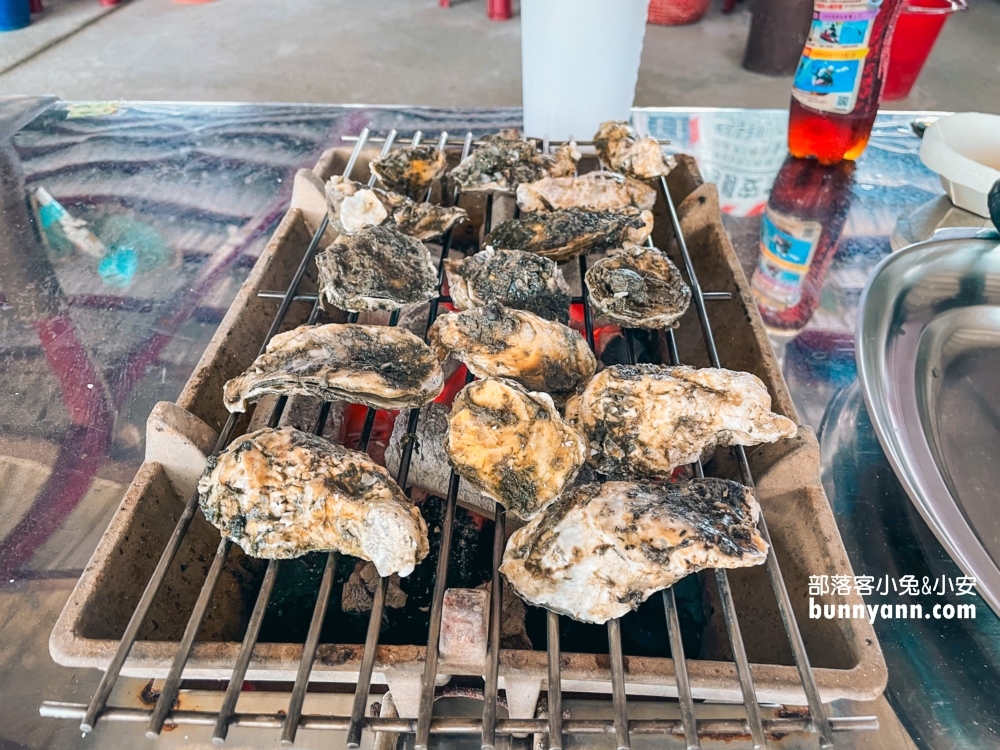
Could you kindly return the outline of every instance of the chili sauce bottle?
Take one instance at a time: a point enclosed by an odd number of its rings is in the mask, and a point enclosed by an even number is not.
[[[813,18],[805,47],[794,75],[790,108],[788,139],[789,152],[798,158],[813,157],[826,165],[843,159],[854,160],[865,150],[876,116],[884,78],[887,69],[891,37],[906,0],[815,0]]]

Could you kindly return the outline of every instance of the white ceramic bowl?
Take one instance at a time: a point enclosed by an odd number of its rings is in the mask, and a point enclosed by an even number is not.
[[[921,161],[930,169],[939,175],[943,187],[955,205],[984,217],[988,217],[987,196],[991,188],[1000,178],[1000,116],[980,113],[960,113],[939,119],[925,130],[920,150]]]

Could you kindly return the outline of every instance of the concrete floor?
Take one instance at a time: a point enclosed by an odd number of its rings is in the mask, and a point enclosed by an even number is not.
[[[56,94],[69,99],[197,100],[402,103],[448,106],[518,105],[520,101],[519,23],[487,21],[483,0],[466,0],[445,11],[433,0],[298,0],[293,3],[270,0],[225,0],[203,5],[186,5],[164,0],[134,0],[105,15],[96,14],[97,0],[47,0],[48,11],[26,30],[0,35],[0,75],[0,94]],[[715,6],[698,25],[683,27],[648,27],[636,97],[636,105],[783,107],[788,103],[790,80],[752,74],[739,67],[749,21],[746,1],[741,10],[724,17]],[[921,80],[908,100],[890,105],[895,108],[1000,111],[1000,0],[974,0],[972,9],[949,20]]]

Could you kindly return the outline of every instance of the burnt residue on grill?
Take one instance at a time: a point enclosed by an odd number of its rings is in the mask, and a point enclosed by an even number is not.
[[[161,691],[154,688],[154,680],[150,679],[141,689],[137,697],[142,704],[151,707],[155,707],[161,696]],[[172,707],[172,709],[176,709],[180,707],[180,702],[179,697],[175,697]]]

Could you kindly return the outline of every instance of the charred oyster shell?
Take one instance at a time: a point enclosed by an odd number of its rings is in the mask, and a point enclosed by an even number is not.
[[[482,144],[450,173],[449,177],[465,192],[493,191],[500,192],[514,192],[519,184],[534,181],[546,176],[572,175],[580,155],[571,143],[556,149],[554,154],[543,154],[538,151],[536,140],[520,140],[514,133],[508,131],[484,138]]]
[[[420,406],[435,398],[443,388],[443,373],[433,352],[421,339],[403,328],[352,324],[329,324],[317,326],[304,326],[276,335],[246,372],[227,382],[224,388],[224,403],[230,412],[244,412],[248,402],[254,402],[267,393],[313,396],[325,401],[344,400],[383,409],[399,409]]]
[[[466,310],[493,302],[499,302],[508,307],[529,311],[545,319],[568,323],[571,299],[569,287],[555,262],[547,258],[517,250],[496,249],[488,246],[484,250],[460,260],[444,260],[452,300],[457,309]]]
[[[396,308],[433,299],[437,294],[437,272],[427,248],[419,241],[387,227],[368,227],[350,235],[342,235],[325,251],[317,256],[316,261],[319,272],[320,290],[326,301],[343,310],[354,312]]]
[[[580,621],[600,624],[634,610],[654,593],[668,587],[689,574],[705,568],[738,568],[764,564],[769,547],[757,529],[761,509],[750,489],[734,481],[700,477],[678,485],[619,482],[592,483],[573,488],[510,537],[500,570],[517,593],[527,601]]]
[[[512,378],[530,390],[551,394],[557,400],[564,399],[588,381],[596,370],[596,359],[584,339],[577,331],[559,323],[545,320],[529,312],[507,308],[497,302],[463,312],[449,314],[438,318],[429,331],[429,342],[442,359],[449,355],[464,363],[473,374],[480,377],[495,376]]]
[[[534,253],[558,261],[565,261],[581,255],[644,242],[654,228],[652,212],[628,207],[613,211],[595,211],[578,208],[569,208],[533,214],[504,222],[495,228],[484,240],[484,244],[498,248],[520,250]]]
[[[444,151],[431,146],[416,146],[393,150],[384,156],[377,157],[370,162],[370,170],[381,182],[385,187],[416,201],[423,201],[434,180],[438,179],[447,170],[447,160]]]

